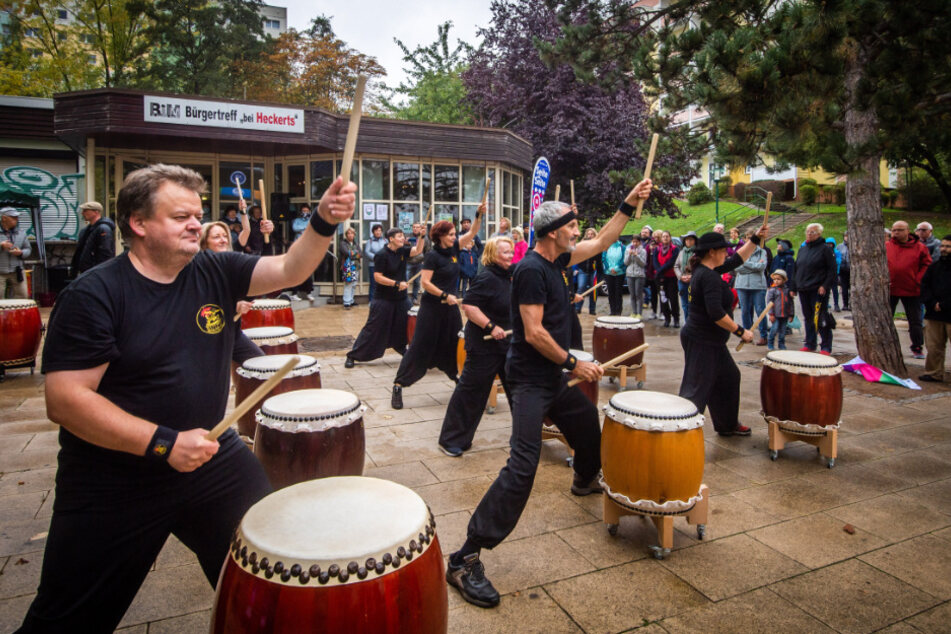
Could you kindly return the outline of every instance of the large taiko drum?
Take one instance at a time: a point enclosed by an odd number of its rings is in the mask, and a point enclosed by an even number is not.
[[[620,316],[599,316],[595,322],[592,334],[592,352],[597,362],[604,363],[644,343],[644,324],[640,319]],[[643,353],[639,353],[619,365],[638,366],[643,362]]]
[[[577,386],[597,408],[599,396],[599,381],[583,381]],[[544,439],[553,438],[561,439],[563,436],[560,431],[547,416],[543,422],[542,430]],[[583,361],[590,362],[594,361],[594,357],[587,351],[571,349],[570,354],[574,355],[578,361]]]
[[[272,485],[276,489],[312,479],[346,475],[362,475],[365,457],[364,407],[357,396],[350,392],[332,389],[305,389],[272,396],[266,400],[256,415],[257,426],[254,437],[254,452],[262,465]]]
[[[283,326],[271,326],[245,329],[243,333],[267,355],[292,354],[297,354],[299,338],[291,328]]]
[[[269,396],[292,391],[307,389],[317,389],[321,387],[320,366],[315,358],[307,355],[267,355],[248,359],[235,371],[235,401],[240,404],[256,389],[270,378],[294,356],[299,359],[297,365],[270,391]],[[252,405],[250,410],[237,421],[239,433],[250,438],[254,437],[256,427],[255,413],[263,403],[266,397]]]
[[[254,299],[251,304],[251,309],[241,318],[242,329],[276,326],[282,326],[294,329],[295,325],[294,314],[289,301],[282,299]]]
[[[690,509],[698,501],[704,466],[703,416],[689,400],[675,395],[650,391],[626,391],[614,395],[604,408],[605,416],[601,442],[603,479],[602,484],[606,494],[623,507],[660,514],[682,512]]]
[[[0,374],[3,368],[34,366],[41,339],[41,317],[36,302],[30,299],[0,299]]]
[[[407,316],[407,323],[406,327],[407,331],[407,343],[411,342],[414,334],[419,310],[419,306],[415,305],[408,310]]]
[[[464,329],[458,332],[457,349],[457,363],[458,373],[460,376],[466,359],[465,340]]]
[[[843,403],[841,367],[834,357],[808,352],[781,350],[768,352],[763,363],[760,388],[762,412],[765,419],[795,431],[805,427],[834,427],[839,424]]]
[[[391,481],[361,477],[336,477],[306,482],[274,492],[254,505],[245,515],[235,533],[218,583],[210,630],[213,634],[296,634],[300,632],[395,633],[445,633],[448,627],[448,606],[444,564],[433,517],[423,500],[414,491]]]

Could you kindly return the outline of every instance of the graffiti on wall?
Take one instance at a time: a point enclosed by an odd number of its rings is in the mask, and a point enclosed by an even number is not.
[[[5,169],[0,176],[0,182],[22,192],[39,198],[44,240],[77,239],[83,223],[77,210],[79,193],[85,191],[85,174],[71,174],[58,176],[40,168],[28,166],[16,166]],[[25,228],[30,236],[35,238],[35,231],[29,213],[23,213],[20,218],[21,226]]]

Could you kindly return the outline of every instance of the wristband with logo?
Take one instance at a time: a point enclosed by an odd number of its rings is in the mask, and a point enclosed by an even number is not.
[[[744,328],[742,326],[738,326],[736,330],[732,332],[734,333],[733,334],[740,338],[742,338],[743,334],[746,332]]]
[[[167,461],[170,455],[177,438],[179,432],[170,428],[160,425],[156,429],[145,453],[146,458],[153,461]]]
[[[573,371],[576,366],[578,361],[576,357],[569,352],[566,359],[562,364],[563,368],[569,371]]]
[[[494,329],[496,326],[493,321],[489,321],[483,329],[487,334],[491,334]]]

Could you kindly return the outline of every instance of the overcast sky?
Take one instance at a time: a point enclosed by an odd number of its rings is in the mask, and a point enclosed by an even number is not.
[[[457,39],[477,45],[476,28],[488,26],[491,18],[488,0],[469,0],[462,2],[439,0],[407,0],[397,3],[385,0],[353,0],[337,3],[324,3],[311,0],[265,0],[267,4],[287,7],[289,26],[301,30],[308,27],[312,18],[320,14],[327,15],[337,36],[357,51],[374,57],[387,71],[386,84],[395,87],[405,77],[402,71],[402,52],[392,39],[398,38],[411,50],[421,44],[429,44],[437,39],[437,26],[448,20],[454,22],[449,34],[450,45],[454,47]]]

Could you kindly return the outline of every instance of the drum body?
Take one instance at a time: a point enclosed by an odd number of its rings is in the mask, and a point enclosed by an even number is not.
[[[465,338],[464,330],[460,330],[458,333],[457,352],[457,372],[460,376],[466,359]]]
[[[243,402],[249,395],[283,366],[293,355],[266,355],[246,360],[235,372],[235,403]],[[299,359],[297,366],[276,385],[272,389],[268,396],[304,389],[317,389],[321,387],[320,367],[315,358],[307,355],[297,355]],[[237,423],[240,434],[254,438],[256,427],[255,414],[267,397],[255,403],[248,412],[238,419]]]
[[[407,343],[411,342],[415,331],[417,317],[419,310],[419,306],[412,306],[407,313]]]
[[[837,426],[840,421],[843,403],[842,381],[841,376],[842,368],[834,358],[813,352],[787,351],[770,351],[767,355],[762,369],[760,390],[763,415],[767,420],[779,422],[781,426],[792,427],[807,425],[822,427]]]
[[[599,396],[599,381],[583,381],[577,386],[593,404],[597,408]],[[544,418],[542,431],[544,438],[563,437],[560,431],[548,417]],[[580,361],[592,362],[594,359],[592,355],[586,351],[572,349],[568,351]]]
[[[615,395],[604,409],[606,413],[601,441],[603,480],[606,494],[622,506],[657,513],[682,512],[692,507],[698,499],[703,473],[704,462],[703,417],[691,402],[678,396],[648,391],[626,391]]]
[[[35,301],[28,299],[0,299],[0,367],[20,367],[34,364],[41,340],[41,316]]]
[[[645,342],[644,325],[640,319],[618,316],[601,316],[596,319],[592,334],[592,352],[597,362],[604,363],[640,345]],[[619,365],[636,366],[643,362],[643,353],[639,353]]]
[[[320,389],[309,389],[289,392],[268,398],[257,413],[257,426],[254,437],[254,451],[273,487],[278,489],[308,480],[343,475],[362,475],[365,461],[365,438],[363,415],[364,409],[356,395],[342,390]]]
[[[295,330],[294,314],[289,301],[281,299],[257,299],[252,301],[252,307],[241,319],[243,329],[263,327],[282,326]]]
[[[423,500],[410,489],[389,481],[358,477],[339,477],[307,482],[270,494],[250,509],[237,529],[218,583],[210,631],[217,634],[326,632],[369,633],[445,633],[448,627],[448,605],[444,563],[432,516]]]
[[[244,329],[244,334],[254,343],[259,346],[266,355],[297,354],[298,350],[298,337],[291,328],[282,326],[273,326]]]

